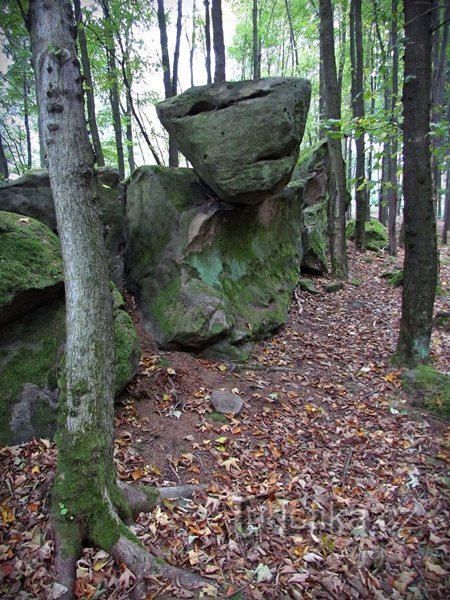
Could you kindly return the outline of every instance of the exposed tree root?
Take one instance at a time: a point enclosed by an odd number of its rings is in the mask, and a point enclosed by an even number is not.
[[[131,592],[133,600],[140,600],[145,597],[147,589],[146,575],[159,575],[180,587],[191,590],[198,590],[206,586],[214,585],[213,581],[191,572],[171,565],[147,551],[136,536],[126,528],[123,522],[116,513],[116,510],[109,501],[111,520],[117,524],[117,541],[109,548],[103,548],[111,553],[117,562],[126,564],[136,577],[136,583]],[[55,543],[55,560],[57,580],[53,592],[53,598],[60,600],[73,600],[76,575],[76,562],[82,547],[84,525],[76,522],[71,523],[55,518],[52,524],[53,535]],[[197,491],[206,487],[189,485],[163,488],[149,487],[136,487],[118,480],[117,485],[124,495],[133,515],[137,515],[141,512],[148,512],[155,506],[167,498],[174,499],[191,496]],[[66,552],[68,540],[72,541],[70,553]],[[85,538],[90,539],[88,532]]]

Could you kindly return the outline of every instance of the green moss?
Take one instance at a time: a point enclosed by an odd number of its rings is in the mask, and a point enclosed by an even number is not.
[[[214,411],[206,415],[208,419],[214,422],[227,423],[228,423],[228,419],[227,418],[224,414]]]
[[[138,367],[140,356],[140,348],[137,334],[130,317],[124,310],[118,309],[114,309],[114,316],[115,350],[115,371],[114,384],[115,396],[121,391],[134,375]]]
[[[367,250],[378,251],[386,247],[388,243],[388,237],[387,228],[378,220],[373,218],[365,223],[366,241],[366,246]],[[346,232],[347,239],[353,240],[355,235],[355,228],[356,222],[352,220],[347,223]]]
[[[25,317],[14,323],[2,328],[2,336],[5,342],[0,345],[0,442],[7,444],[12,440],[9,426],[13,404],[18,400],[25,381],[41,387],[47,386],[51,389],[55,389],[55,380],[49,376],[56,368],[58,361],[58,349],[64,340],[65,332],[65,316],[64,303],[60,301],[50,306],[34,311],[32,315]],[[33,407],[32,422],[36,427],[36,433],[46,436],[49,428],[56,419],[55,411],[46,406],[35,403]]]
[[[450,376],[440,372],[428,365],[423,364],[418,366],[404,375],[402,380],[404,388],[408,391],[417,391],[421,396],[425,407],[431,411],[446,417],[450,419]]]
[[[383,273],[382,273],[381,277],[387,279],[388,283],[393,287],[399,287],[403,285],[403,270],[396,269],[398,270],[391,271],[387,271]]]
[[[36,219],[22,217],[16,214],[0,211],[0,307],[8,303],[17,292],[34,288],[40,289],[54,285],[62,280],[63,276],[59,238],[47,227]]]

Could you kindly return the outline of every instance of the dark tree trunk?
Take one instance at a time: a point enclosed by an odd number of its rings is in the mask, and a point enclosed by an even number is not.
[[[180,47],[182,27],[182,0],[178,0],[177,5],[177,15],[176,36],[176,40],[175,44],[173,64],[172,81],[172,96],[176,96],[178,87],[178,67],[179,63]]]
[[[189,56],[190,74],[190,84],[192,88],[194,85],[194,56],[196,44],[196,4],[195,0],[193,0],[192,17],[192,30],[190,50]]]
[[[29,118],[29,102],[28,98],[29,88],[28,81],[24,78],[23,86],[24,108],[24,122],[26,134],[27,156],[27,167],[29,171],[32,166],[32,157],[31,140],[31,136]]]
[[[399,364],[413,366],[429,359],[433,311],[437,280],[437,249],[435,216],[433,203],[430,158],[430,99],[432,63],[431,58],[431,18],[432,0],[424,0],[420,2],[410,1],[404,3],[405,36],[408,41],[405,47],[403,98],[403,118],[404,199],[405,241],[404,280],[402,299],[402,311],[396,355]]]
[[[442,230],[442,244],[446,245],[448,242],[448,231],[450,227],[450,169],[448,169],[447,174],[446,191],[444,205],[443,232]]]
[[[390,185],[388,191],[388,226],[389,248],[389,254],[393,256],[397,254],[396,220],[397,214],[398,192],[397,167],[398,163],[398,138],[395,134],[391,139],[390,166]],[[394,123],[395,120],[395,109],[398,97],[398,41],[397,24],[398,0],[392,0],[392,15],[390,41],[392,56],[392,86],[391,109],[391,118]]]
[[[127,150],[128,162],[130,173],[133,173],[136,167],[134,155],[133,126],[132,128],[132,113],[131,102],[132,104],[131,95],[127,90],[126,99],[126,130]]]
[[[5,154],[3,142],[3,137],[0,133],[0,179],[7,180],[9,177],[9,171],[8,162]]]
[[[222,9],[221,0],[212,0],[211,12],[211,16],[213,32],[213,42],[215,62],[214,81],[217,82],[221,82],[226,80],[225,62],[225,51],[223,29]]]
[[[106,23],[106,42],[107,64],[110,81],[110,86],[109,93],[117,155],[118,168],[120,180],[125,178],[125,163],[123,143],[123,136],[121,120],[120,103],[120,98],[117,80],[117,70],[115,48],[114,38],[111,26],[108,0],[102,0],[102,4],[104,16]]]
[[[168,44],[167,28],[164,5],[164,0],[157,0],[157,4],[158,8],[157,12],[158,16],[158,22],[160,34],[161,56],[163,72],[163,78],[165,94],[166,99],[172,97],[172,84]],[[169,134],[168,138],[169,146],[169,166],[178,167],[178,149],[175,141],[172,135]]]
[[[367,201],[367,195],[365,185],[365,144],[363,127],[358,130],[358,123],[364,119],[365,112],[364,107],[363,68],[362,22],[361,11],[361,0],[351,0],[350,27],[350,40],[352,75],[352,96],[353,116],[355,124],[356,165],[355,180],[355,200],[356,208],[355,231],[355,245],[358,250],[365,250],[365,224],[368,218]]]
[[[207,82],[209,85],[212,81],[211,66],[211,27],[210,23],[211,19],[210,14],[210,4],[209,0],[204,0],[205,10],[205,64],[207,76]]]
[[[104,166],[105,162],[97,125],[95,107],[95,100],[88,48],[86,34],[82,23],[82,17],[81,4],[80,0],[74,0],[74,7],[80,53],[83,75],[86,84],[85,89],[86,104],[88,119],[88,125],[93,145],[95,161],[98,166]]]
[[[260,64],[260,49],[259,45],[258,22],[258,0],[253,0],[252,15],[252,19],[253,27],[252,31],[253,49],[253,79],[258,79],[261,77]]]
[[[327,140],[330,156],[332,175],[335,193],[330,193],[330,217],[329,222],[331,269],[333,276],[343,279],[347,279],[348,273],[346,249],[345,215],[346,209],[346,186],[345,167],[342,152],[340,124],[341,115],[335,57],[332,8],[330,0],[320,0],[320,41],[322,48],[325,100],[327,119],[334,123],[333,130]]]

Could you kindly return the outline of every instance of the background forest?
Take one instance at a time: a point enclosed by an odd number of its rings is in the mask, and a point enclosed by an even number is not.
[[[178,154],[169,148],[169,141],[156,116],[154,104],[189,87],[221,79],[238,80],[270,76],[301,76],[311,80],[313,94],[303,146],[314,145],[335,122],[325,119],[321,70],[318,3],[313,0],[236,0],[225,3],[194,0],[161,0],[157,2],[108,0],[81,3],[76,0],[75,5],[79,27],[78,41],[84,79],[89,127],[98,165],[117,165],[122,178],[141,164],[178,164]],[[390,204],[392,222],[395,213],[400,211],[402,168],[399,151],[401,147],[401,91],[404,43],[402,4],[399,0],[380,0],[358,3],[341,0],[334,3],[334,41],[341,112],[338,135],[343,141],[348,180],[353,194],[366,194],[371,212],[387,225]],[[29,36],[24,23],[24,9],[19,1],[5,0],[0,32],[3,52],[0,68],[0,178],[15,178],[30,169],[44,166],[44,153],[39,142],[39,130]],[[433,182],[437,216],[445,219],[444,232],[448,229],[449,177],[449,8],[448,3],[440,2],[433,14],[432,140],[433,150]],[[356,158],[362,147],[364,156],[362,167]],[[355,14],[353,5],[361,7],[361,14]],[[221,36],[225,43],[225,53],[220,47]]]

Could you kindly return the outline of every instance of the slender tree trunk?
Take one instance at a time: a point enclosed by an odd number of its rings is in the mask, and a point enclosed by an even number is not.
[[[402,297],[402,311],[396,357],[399,363],[413,366],[429,359],[433,311],[437,280],[437,253],[436,226],[433,202],[430,159],[430,99],[432,63],[431,58],[431,12],[433,0],[423,0],[419,2],[404,2],[405,36],[408,41],[405,47],[403,98],[404,126],[403,124],[405,249],[404,270],[404,281]]]
[[[133,173],[136,167],[134,155],[134,145],[133,136],[132,119],[131,96],[127,90],[126,99],[126,130],[127,150],[128,162],[130,173]]]
[[[331,207],[329,223],[330,239],[331,271],[333,276],[343,279],[347,279],[348,273],[346,249],[345,215],[346,209],[346,185],[345,168],[342,153],[340,122],[341,116],[335,57],[332,8],[330,0],[320,0],[320,41],[322,48],[326,113],[327,119],[332,120],[334,130],[329,134],[327,139],[330,156],[332,176],[334,182],[335,194],[330,194],[330,203]]]
[[[394,135],[391,141],[390,166],[390,184],[388,192],[388,225],[389,247],[389,254],[393,256],[397,254],[396,220],[397,214],[398,192],[397,167],[398,163],[398,136]],[[398,97],[398,43],[397,24],[398,0],[392,0],[392,15],[390,41],[392,56],[392,86],[391,109],[391,119],[395,123],[395,109]]]
[[[194,86],[194,56],[196,44],[196,18],[197,20],[196,11],[196,2],[197,1],[193,0],[192,17],[192,29],[190,49],[189,57],[190,73],[190,83],[191,87]]]
[[[8,162],[5,154],[3,142],[3,137],[0,133],[0,179],[7,180],[9,177],[9,171]]]
[[[299,63],[298,52],[293,25],[290,5],[289,0],[285,0],[285,4],[287,17],[288,21],[290,38],[291,48],[293,53],[294,61],[294,75],[298,75],[299,69]]]
[[[213,32],[213,42],[215,62],[214,81],[217,82],[221,82],[226,80],[225,58],[225,51],[223,30],[222,7],[221,0],[212,0],[211,11],[211,16]]]
[[[81,4],[80,0],[74,0],[75,19],[77,24],[77,31],[80,53],[83,75],[86,84],[85,89],[86,104],[88,119],[88,124],[94,150],[95,163],[99,166],[104,166],[105,162],[96,119],[95,104],[95,100],[88,48],[86,34],[82,22],[82,17]]]
[[[446,190],[444,208],[443,228],[442,235],[442,244],[447,245],[448,241],[448,231],[450,227],[450,169],[447,170],[447,175]]]
[[[253,41],[253,79],[258,79],[261,77],[260,64],[260,50],[259,46],[258,23],[258,0],[253,0],[252,13],[252,19],[253,27],[252,31],[253,35],[252,39]]]
[[[172,97],[172,83],[168,45],[168,41],[166,19],[164,5],[164,0],[157,0],[157,7],[158,23],[160,34],[161,56],[163,72],[163,78],[165,94],[166,99]],[[169,134],[168,138],[169,144],[169,166],[178,167],[178,149],[173,136]]]
[[[24,122],[26,134],[27,156],[27,167],[29,171],[32,166],[32,157],[31,140],[31,136],[29,118],[29,98],[28,100],[29,86],[28,82],[25,77],[23,84],[24,110]]]
[[[205,10],[205,64],[207,76],[207,82],[209,85],[212,81],[211,66],[211,23],[210,8],[210,4],[209,0],[204,0]]]
[[[172,96],[176,96],[178,87],[178,67],[179,63],[180,47],[182,27],[182,0],[178,0],[177,5],[177,15],[176,36],[176,40],[175,44],[173,64],[172,83]]]
[[[355,200],[356,208],[355,231],[355,245],[358,250],[365,250],[365,224],[368,218],[367,197],[365,186],[365,148],[364,131],[362,127],[357,125],[364,119],[365,112],[364,107],[363,68],[362,23],[361,10],[361,0],[351,0],[350,29],[350,39],[352,74],[352,96],[353,116],[355,123],[356,167],[355,180]]]
[[[117,71],[115,49],[114,38],[111,26],[108,0],[102,0],[102,4],[106,26],[106,36],[107,40],[106,44],[107,62],[108,71],[110,82],[109,93],[115,139],[119,175],[120,179],[125,179],[125,163],[123,143],[123,134],[122,130],[119,93],[117,78]]]

